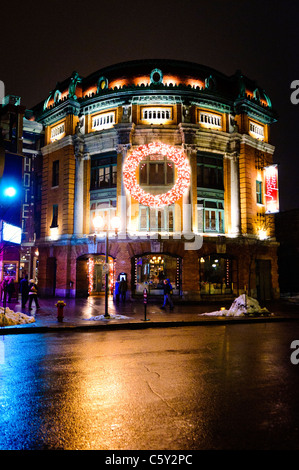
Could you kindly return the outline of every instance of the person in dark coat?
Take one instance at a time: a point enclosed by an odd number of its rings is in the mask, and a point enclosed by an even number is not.
[[[37,308],[39,308],[40,307],[38,302],[37,291],[37,286],[34,281],[35,280],[31,279],[29,285],[29,310],[33,309],[32,308],[32,303],[34,299],[36,307]]]
[[[7,295],[7,291],[8,281],[5,277],[2,282],[1,289],[1,300],[3,300],[3,303],[6,303]]]
[[[11,299],[15,291],[14,279],[12,278],[11,278],[8,283],[7,288],[8,298],[8,302],[11,302]]]
[[[119,286],[120,282],[118,281],[116,281],[115,284],[115,295],[116,303],[119,303],[119,294],[120,296]]]
[[[119,286],[119,290],[121,298],[121,299],[124,303],[126,300],[127,284],[127,282],[123,279],[122,279]]]
[[[164,292],[164,301],[162,306],[161,309],[165,309],[166,307],[167,302],[168,302],[170,306],[170,310],[172,310],[174,307],[171,297],[172,287],[168,279],[165,279],[164,282],[163,286]]]
[[[29,288],[28,277],[27,273],[24,278],[21,280],[20,284],[20,288],[22,303],[22,308],[25,308],[26,304],[28,300]]]

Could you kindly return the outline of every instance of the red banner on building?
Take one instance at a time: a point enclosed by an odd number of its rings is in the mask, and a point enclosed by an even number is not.
[[[278,181],[278,169],[276,164],[265,167],[265,201],[266,213],[270,214],[273,213],[279,212],[279,204]]]

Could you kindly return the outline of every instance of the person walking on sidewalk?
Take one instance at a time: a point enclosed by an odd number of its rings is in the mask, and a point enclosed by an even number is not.
[[[31,279],[29,285],[29,310],[32,310],[32,303],[34,299],[36,307],[36,308],[40,308],[38,301],[37,292],[37,286],[33,279]]]
[[[26,304],[28,300],[29,288],[28,277],[27,273],[24,278],[20,281],[20,288],[22,303],[22,308],[25,308]]]
[[[11,278],[8,283],[7,288],[8,298],[8,302],[11,302],[12,296],[14,295],[15,291],[15,285],[14,280],[15,279]]]
[[[166,307],[167,302],[168,302],[170,306],[170,310],[173,310],[174,306],[171,298],[172,288],[172,287],[168,279],[165,279],[164,282],[163,286],[164,292],[164,301],[162,306],[161,309],[165,309]]]
[[[124,303],[126,300],[127,285],[127,281],[124,279],[122,279],[119,286],[119,290],[121,298],[121,299]]]

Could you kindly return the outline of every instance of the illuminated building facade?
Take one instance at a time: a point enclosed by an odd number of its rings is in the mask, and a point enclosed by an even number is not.
[[[274,148],[269,142],[269,127],[276,120],[269,97],[257,84],[238,72],[230,77],[204,66],[179,61],[145,60],[124,63],[102,69],[84,78],[75,73],[63,82],[59,82],[44,102],[33,110],[35,120],[44,126],[45,144],[42,150],[40,236],[37,241],[39,256],[39,292],[46,295],[79,296],[100,294],[105,288],[105,271],[109,269],[109,287],[112,293],[115,281],[124,272],[132,296],[141,295],[145,286],[152,295],[162,293],[162,278],[169,278],[174,288],[174,295],[186,299],[218,299],[231,298],[245,291],[263,300],[279,296],[274,216],[278,209],[277,166],[273,165]],[[93,222],[98,215],[103,215],[109,233],[108,250],[108,268],[105,260],[105,232],[97,231]],[[120,218],[120,227],[116,235],[113,227],[115,215]]]

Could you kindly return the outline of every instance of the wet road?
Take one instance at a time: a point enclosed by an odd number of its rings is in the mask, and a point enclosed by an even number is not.
[[[298,322],[208,326],[131,331],[81,332],[46,334],[9,335],[0,337],[0,450],[79,449],[132,450],[271,449],[299,449],[299,366],[291,363],[291,342],[299,338]]]

